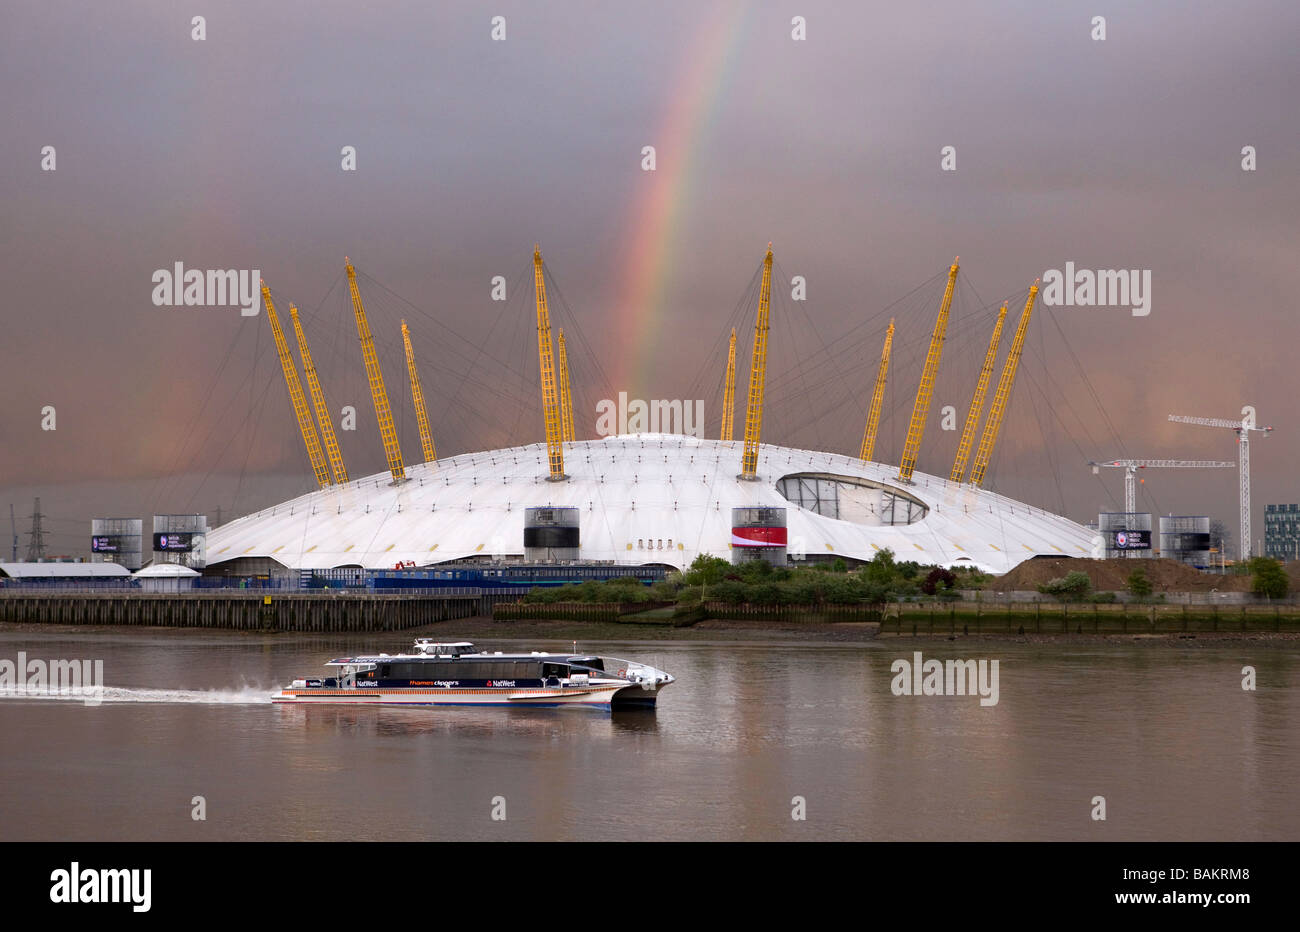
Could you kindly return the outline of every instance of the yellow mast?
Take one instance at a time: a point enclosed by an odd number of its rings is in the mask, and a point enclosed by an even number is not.
[[[345,265],[358,333],[374,407],[389,468],[395,483],[405,480],[404,465],[386,391],[373,340],[355,278],[355,269],[345,256]]]
[[[297,309],[291,302],[290,313],[304,369],[324,444],[331,465],[335,484],[343,484],[349,480],[332,424],[331,417],[311,354],[299,318]]]
[[[562,438],[566,442],[573,442],[575,438],[574,419],[565,339],[562,327],[558,333],[558,356]]]
[[[1006,362],[1003,369],[972,469],[970,480],[971,485],[978,486],[982,483],[995,445],[1015,378],[1025,339],[1025,335],[1039,287],[1037,278],[1030,289]]]
[[[859,458],[867,462],[872,459],[889,365],[896,322],[891,318],[882,351],[877,377],[874,388]]]
[[[899,480],[911,481],[925,428],[937,370],[940,362],[959,265],[957,258],[950,267],[947,285],[933,332],[917,393],[899,471]]]
[[[433,462],[437,459],[435,446],[430,426],[422,390],[415,362],[413,350],[406,322],[403,318],[401,327],[414,407],[416,414],[425,462]]]
[[[331,484],[316,429],[307,407],[301,384],[273,303],[269,289],[263,279],[261,285],[262,298],[271,327],[277,351],[292,404],[318,486],[323,488]]]
[[[1001,308],[991,337],[985,360],[978,377],[976,387],[964,426],[957,454],[950,475],[950,481],[959,483],[963,481],[976,430],[981,417],[988,386],[995,363],[1007,310],[1005,302]]]
[[[773,258],[770,242],[764,261],[757,318],[755,328],[746,416],[741,478],[751,480],[758,478],[756,471],[764,401],[767,346],[769,326],[771,273]]]
[[[731,333],[724,387],[724,393],[721,434],[720,439],[729,442],[733,440],[734,424],[735,369],[736,332],[733,326]]]
[[[565,480],[563,456],[563,426],[557,392],[549,316],[545,288],[543,266],[539,246],[535,245],[534,257],[535,285],[539,358],[550,481]]]

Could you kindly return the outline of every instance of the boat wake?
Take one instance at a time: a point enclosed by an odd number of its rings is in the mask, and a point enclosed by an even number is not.
[[[92,699],[104,703],[150,703],[235,705],[258,704],[270,704],[271,689],[248,687],[237,689],[189,690],[118,687],[105,687]],[[0,699],[23,699],[37,701],[67,701],[86,702],[88,697],[86,691],[68,689],[58,690],[0,687]]]

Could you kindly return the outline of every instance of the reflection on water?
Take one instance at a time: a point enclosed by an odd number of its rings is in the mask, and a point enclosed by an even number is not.
[[[1294,775],[1300,768],[1296,721],[1300,645],[1242,643],[1095,646],[945,642],[921,646],[927,657],[1000,659],[1000,702],[986,708],[973,696],[894,696],[890,662],[911,655],[915,645],[583,644],[583,649],[644,659],[677,675],[656,710],[419,707],[269,706],[264,698],[294,676],[317,673],[324,659],[357,649],[398,650],[405,638],[215,636],[203,633],[55,632],[38,636],[0,631],[0,657],[102,657],[110,701],[93,708],[79,702],[0,698],[0,727],[15,752],[0,757],[0,839],[1067,839],[1292,839],[1300,835]],[[190,799],[206,796],[208,821],[190,820]],[[1241,690],[1241,667],[1258,668],[1258,691]],[[1108,821],[1092,822],[1090,800],[1107,797]],[[794,796],[806,799],[807,822],[790,819]],[[490,817],[497,798],[507,801],[506,821]],[[499,643],[492,648],[570,646]]]

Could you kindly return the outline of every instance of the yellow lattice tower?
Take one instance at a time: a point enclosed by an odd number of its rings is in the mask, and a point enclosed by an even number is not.
[[[736,332],[734,326],[731,332],[727,366],[725,376],[721,434],[719,439],[729,442],[733,440],[734,424],[735,380],[736,368],[735,364]]]
[[[773,258],[770,242],[764,261],[757,318],[755,328],[746,417],[741,478],[751,480],[758,478],[756,472],[764,402],[767,350],[769,326],[771,273]]]
[[[956,258],[950,268],[947,285],[933,332],[917,393],[899,470],[899,480],[911,481],[924,432],[935,381],[942,353],[959,264]]]
[[[978,377],[977,383],[950,476],[950,481],[962,482],[981,416],[988,386],[995,363],[1007,310],[1005,302],[1001,308],[992,334],[984,362]]]
[[[575,438],[574,420],[572,400],[570,389],[570,381],[565,338],[563,328],[558,331],[558,343],[557,347],[558,357],[562,437],[565,442],[573,442]]]
[[[414,407],[416,414],[425,462],[433,462],[437,459],[435,446],[429,422],[422,389],[415,362],[413,350],[406,322],[403,318],[401,327]]]
[[[987,422],[976,455],[969,482],[976,487],[982,484],[999,433],[1016,375],[1019,361],[1022,355],[1026,331],[1039,288],[1037,278],[1030,289],[1006,362],[1003,368]]]
[[[330,484],[329,474],[316,430],[306,403],[305,396],[272,300],[269,289],[264,280],[261,283],[261,292],[277,351],[292,404],[318,486],[322,488]]]
[[[389,468],[395,483],[405,481],[404,466],[391,410],[373,340],[355,278],[355,269],[345,256],[345,265],[357,328],[373,403]]]
[[[892,342],[895,330],[895,320],[891,318],[882,350],[881,357],[872,397],[860,452],[860,458],[865,461],[871,461],[874,450],[892,349]]]
[[[549,316],[545,287],[543,265],[539,246],[535,245],[534,261],[539,361],[550,481],[565,480],[563,456],[563,428],[557,389]]]
[[[335,484],[343,484],[349,480],[332,424],[331,416],[305,336],[296,307],[291,302],[290,313],[303,365],[321,434],[333,473]]]

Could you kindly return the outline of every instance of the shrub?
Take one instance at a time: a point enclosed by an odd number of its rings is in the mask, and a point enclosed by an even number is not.
[[[745,601],[753,603],[766,605],[787,603],[789,599],[787,593],[783,587],[776,583],[764,582],[750,588],[746,595]]]
[[[702,597],[702,587],[696,586],[685,586],[677,594],[676,599],[679,605],[685,605],[698,604]]]
[[[1129,574],[1127,581],[1127,586],[1130,593],[1139,598],[1146,598],[1150,596],[1153,590],[1153,586],[1143,569],[1139,567]]]
[[[825,602],[833,604],[849,604],[860,601],[863,589],[862,585],[856,580],[846,575],[833,577],[826,581],[821,596]]]
[[[722,581],[725,575],[731,571],[731,564],[724,559],[703,554],[699,554],[684,575],[683,580],[687,586],[713,585]]]
[[[649,587],[649,593],[651,598],[656,601],[671,601],[675,599],[680,588],[681,588],[680,577],[675,579],[671,578],[656,582]]]
[[[928,574],[920,586],[921,591],[928,595],[935,595],[938,590],[942,589],[951,590],[955,585],[957,580],[955,574],[949,570],[941,567],[935,567]]]
[[[707,598],[715,600],[735,604],[747,601],[748,588],[743,582],[736,580],[725,580],[707,589]]]
[[[1271,599],[1285,598],[1289,590],[1289,579],[1279,560],[1264,557],[1257,557],[1249,561],[1248,567],[1253,576],[1252,591]]]
[[[1085,572],[1075,570],[1068,573],[1065,577],[1055,578],[1039,586],[1038,590],[1044,594],[1051,595],[1062,600],[1079,599],[1087,595],[1091,588],[1091,580]]]

